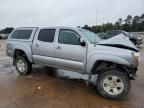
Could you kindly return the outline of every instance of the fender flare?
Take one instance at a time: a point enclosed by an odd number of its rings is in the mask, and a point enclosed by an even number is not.
[[[33,61],[31,54],[32,55],[31,51],[30,53],[27,48],[22,46],[18,47],[14,47],[13,51],[14,53],[13,54],[13,58],[16,50],[20,50],[24,52],[26,55],[28,60],[32,63]]]
[[[130,66],[132,65],[128,62],[128,61],[121,57],[113,55],[107,54],[95,54],[90,57],[89,58],[86,65],[86,73],[91,73],[92,70],[94,66],[97,61],[106,61],[116,63],[121,65]]]

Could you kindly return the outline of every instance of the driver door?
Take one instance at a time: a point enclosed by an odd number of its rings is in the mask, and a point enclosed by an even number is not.
[[[75,31],[68,29],[61,29],[59,30],[58,41],[55,46],[55,65],[58,67],[71,70],[76,71],[74,70],[83,72],[85,68],[86,56],[86,46],[84,46],[84,47],[80,45],[80,35]]]

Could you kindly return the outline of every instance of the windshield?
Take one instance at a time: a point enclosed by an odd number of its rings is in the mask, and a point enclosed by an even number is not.
[[[99,37],[94,33],[88,30],[83,29],[79,29],[79,30],[91,44],[94,44],[100,42],[102,39]]]

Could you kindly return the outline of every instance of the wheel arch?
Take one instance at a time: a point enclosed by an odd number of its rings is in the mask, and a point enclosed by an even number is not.
[[[96,61],[91,71],[93,75],[94,74],[98,74],[103,72],[107,70],[118,70],[124,72],[129,73],[127,68],[129,68],[127,66],[120,64],[119,64],[115,62],[101,60],[97,60],[99,61]]]
[[[111,65],[115,65],[125,68],[126,67],[130,67],[131,66],[130,63],[123,58],[117,56],[109,55],[98,54],[96,55],[91,57],[88,61],[86,68],[86,72],[88,73],[92,73],[95,71],[93,70],[97,68],[98,65],[99,67],[100,63],[102,67],[102,64],[101,63],[105,64],[103,65],[108,65],[106,64]]]
[[[32,59],[28,51],[26,50],[21,49],[18,48],[14,49],[13,59],[14,57],[15,59],[17,55],[20,55],[26,57],[29,61],[30,62],[32,63]]]

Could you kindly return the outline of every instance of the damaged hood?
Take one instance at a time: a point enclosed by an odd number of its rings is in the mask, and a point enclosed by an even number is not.
[[[120,48],[127,49],[131,50],[136,51],[138,52],[139,50],[129,39],[129,38],[122,34],[120,34],[118,35],[106,40],[103,40],[96,44],[101,45],[108,46]]]

